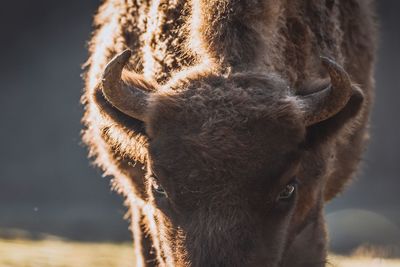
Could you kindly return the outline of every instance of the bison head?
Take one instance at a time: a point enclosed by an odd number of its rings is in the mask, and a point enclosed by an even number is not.
[[[194,72],[153,90],[141,90],[147,87],[158,87],[136,77],[134,82],[128,82],[129,78],[121,79],[122,71],[130,56],[130,51],[125,51],[114,58],[106,68],[101,86],[105,99],[121,112],[133,119],[144,123],[148,139],[147,170],[145,181],[148,202],[153,205],[159,243],[156,249],[161,250],[161,259],[177,266],[321,266],[324,259],[324,229],[322,215],[329,152],[320,145],[330,141],[327,137],[340,128],[344,121],[356,115],[362,101],[362,92],[352,84],[346,72],[334,62],[323,57],[322,61],[330,77],[330,81],[306,94],[294,94],[286,82],[277,75],[250,72],[222,75],[210,72]],[[304,253],[300,258],[299,248],[306,245],[308,258]],[[322,139],[314,132],[325,132]]]

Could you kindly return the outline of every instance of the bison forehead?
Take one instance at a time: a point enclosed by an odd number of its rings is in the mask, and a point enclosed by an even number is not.
[[[266,192],[273,193],[283,175],[296,164],[301,153],[299,146],[302,140],[301,131],[294,129],[287,129],[273,122],[259,123],[251,123],[247,122],[236,128],[225,126],[201,129],[199,132],[195,131],[185,133],[168,131],[162,133],[150,142],[150,155],[155,172],[174,200],[183,208],[187,206],[190,210],[195,203],[202,203],[206,206],[210,204],[206,199],[223,199],[224,203],[228,200],[235,204],[239,196],[250,191],[256,199],[271,197]]]
[[[193,170],[200,171],[202,176],[206,178],[241,176],[256,176],[261,172],[277,173],[284,168],[285,162],[289,162],[296,153],[304,135],[304,127],[301,121],[296,103],[288,93],[287,88],[281,80],[247,76],[228,79],[214,77],[190,82],[185,89],[169,94],[159,94],[152,101],[152,108],[147,129],[152,140],[151,145],[153,155],[159,165],[167,166],[174,174],[181,173],[185,178]]]
[[[179,80],[174,84],[169,85],[169,90],[152,96],[149,117],[148,131],[150,135],[155,134],[160,130],[173,127],[179,129],[180,133],[195,131],[200,135],[214,130],[226,134],[229,129],[241,129],[248,126],[248,122],[264,123],[268,120],[273,121],[281,121],[288,124],[300,124],[300,110],[295,98],[291,94],[290,89],[284,81],[277,76],[253,73],[241,73],[226,77],[211,75],[207,75]]]
[[[293,155],[297,153],[303,137],[301,129],[289,128],[282,124],[278,124],[272,121],[268,122],[244,122],[243,124],[232,127],[223,121],[218,124],[213,123],[211,128],[207,123],[201,125],[198,129],[185,130],[180,131],[175,128],[162,132],[151,142],[153,150],[151,152],[156,153],[159,161],[166,162],[162,165],[171,166],[176,165],[177,168],[187,167],[193,169],[202,169],[211,174],[227,172],[238,174],[246,172],[249,176],[251,171],[256,172],[270,170],[289,160]]]

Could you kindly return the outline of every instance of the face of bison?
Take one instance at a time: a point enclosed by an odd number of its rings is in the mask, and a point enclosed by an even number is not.
[[[320,191],[323,185],[322,181],[316,181],[310,186],[304,171],[304,157],[308,127],[333,116],[344,108],[351,96],[360,93],[356,88],[352,87],[346,73],[338,66],[332,62],[324,60],[331,78],[331,85],[322,90],[301,96],[293,96],[285,82],[278,77],[251,73],[230,75],[226,77],[210,74],[197,74],[169,83],[166,90],[158,90],[154,93],[147,93],[121,80],[122,69],[131,54],[126,51],[112,60],[105,71],[102,87],[105,98],[117,109],[127,115],[144,122],[148,138],[148,151],[146,184],[149,200],[155,207],[161,246],[165,254],[171,254],[175,266],[272,266],[285,265],[286,257],[296,255],[290,250],[297,234],[305,224],[304,213],[305,207],[313,206],[314,222],[321,214],[323,195],[311,198],[312,191]],[[140,86],[147,85],[142,80]]]
[[[238,76],[227,79],[217,77],[210,77],[187,81],[190,87],[172,94],[155,95],[151,100],[147,131],[150,139],[148,169],[149,194],[160,213],[160,221],[166,221],[169,229],[163,233],[173,245],[174,255],[182,255],[195,266],[256,266],[255,262],[274,262],[278,260],[285,243],[287,230],[296,202],[297,174],[305,130],[299,116],[300,110],[294,106],[289,98],[274,94],[270,89],[279,87],[284,94],[288,89],[281,81],[268,79],[254,75]],[[264,253],[272,249],[277,250],[272,253]],[[179,83],[178,89],[186,86]]]

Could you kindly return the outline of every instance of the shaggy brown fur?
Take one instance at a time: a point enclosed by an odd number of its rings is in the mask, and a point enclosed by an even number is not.
[[[323,213],[324,203],[339,193],[356,171],[367,137],[368,118],[374,86],[373,69],[375,46],[375,28],[371,0],[304,0],[300,1],[266,0],[141,0],[107,0],[101,6],[95,20],[95,30],[90,46],[90,57],[87,63],[84,122],[86,126],[83,138],[90,149],[90,154],[107,175],[113,176],[113,186],[127,197],[137,261],[135,266],[324,266],[326,251]],[[298,97],[320,90],[329,82],[326,70],[321,64],[320,56],[330,57],[344,67],[351,79],[362,91],[362,95],[354,95],[340,112],[318,123],[306,126],[303,119],[304,107]],[[112,57],[127,48],[132,49],[133,55],[123,77],[125,85],[151,93],[145,121],[139,121],[120,112],[105,99],[101,90],[101,76],[106,65]],[[276,198],[296,176],[299,181],[293,200],[276,202]]]

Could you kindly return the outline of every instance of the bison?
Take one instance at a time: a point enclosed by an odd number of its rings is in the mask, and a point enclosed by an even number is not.
[[[305,267],[326,266],[326,232],[323,212],[325,203],[341,192],[356,171],[368,137],[368,123],[374,85],[373,79],[376,32],[373,2],[369,0],[299,0],[291,1],[269,0],[107,0],[101,6],[95,18],[94,33],[89,46],[90,55],[85,75],[86,86],[83,102],[85,107],[83,139],[90,149],[90,155],[106,175],[113,176],[112,187],[126,197],[136,256],[135,266],[168,266],[213,267],[233,266]]]

